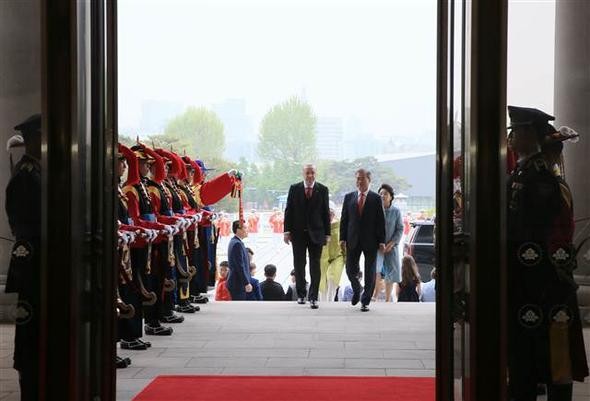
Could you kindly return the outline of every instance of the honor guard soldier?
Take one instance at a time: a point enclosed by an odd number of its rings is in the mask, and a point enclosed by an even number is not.
[[[558,261],[562,257],[553,249],[557,221],[564,205],[560,183],[541,149],[548,135],[557,132],[549,122],[555,118],[537,109],[508,106],[511,123],[509,138],[509,146],[518,156],[516,167],[508,179],[507,197],[508,243],[508,354],[509,388],[511,399],[515,401],[536,400],[538,383],[547,383],[548,401],[572,400],[572,382],[581,372],[573,371],[567,331],[562,327],[574,325],[577,314],[573,310],[566,294],[571,281],[565,279]]]
[[[144,145],[140,144],[131,148],[136,151],[140,150],[155,161],[151,167],[151,179],[141,171],[142,179],[148,192],[152,207],[152,212],[159,223],[165,224],[175,227],[175,232],[168,236],[167,241],[159,245],[156,249],[156,256],[153,261],[159,268],[161,280],[171,284],[162,291],[162,312],[159,320],[166,323],[180,323],[184,322],[184,317],[174,313],[177,302],[177,270],[185,268],[181,265],[182,261],[178,259],[176,250],[178,242],[189,223],[185,219],[175,216],[171,206],[172,199],[171,195],[163,183],[168,173],[172,161],[165,159],[157,152]]]
[[[140,272],[139,277],[145,285],[146,290],[157,295],[155,304],[144,304],[145,333],[152,335],[172,335],[173,328],[162,326],[160,322],[163,315],[163,293],[174,290],[173,283],[163,279],[158,264],[155,259],[156,251],[166,239],[176,231],[175,227],[163,224],[157,222],[145,183],[150,170],[150,164],[155,161],[145,153],[142,147],[134,147],[128,152],[123,151],[129,166],[128,177],[123,190],[127,206],[130,222],[135,225],[159,231],[159,236],[154,242],[154,249],[131,248],[131,262]]]
[[[174,249],[175,259],[177,288],[176,299],[176,306],[175,311],[183,313],[193,313],[199,310],[199,306],[194,306],[190,304],[190,297],[189,283],[196,273],[196,268],[190,265],[188,256],[190,252],[187,233],[191,226],[193,227],[198,222],[199,218],[194,211],[186,210],[182,202],[180,190],[177,184],[177,178],[182,177],[187,174],[184,168],[184,163],[176,154],[160,149],[156,149],[156,153],[164,159],[169,167],[166,171],[166,176],[160,185],[163,186],[153,193],[157,197],[166,194],[168,209],[161,208],[160,213],[177,218],[188,223],[180,234],[174,237]],[[152,193],[152,187],[150,187],[150,193]]]
[[[18,302],[16,308],[16,320],[14,354],[14,367],[19,373],[21,400],[37,400],[39,395],[38,377],[39,373],[39,324],[40,320],[41,214],[41,116],[37,113],[13,128],[21,133],[22,139],[13,137],[8,143],[9,148],[24,141],[25,153],[13,169],[11,178],[6,189],[6,202],[5,207],[10,228],[16,240],[12,248],[5,289],[6,293],[18,293]]]
[[[118,289],[121,301],[134,307],[134,314],[126,319],[119,319],[118,332],[122,349],[137,350],[145,350],[150,347],[151,343],[142,340],[143,326],[143,305],[151,306],[155,304],[157,296],[154,292],[147,291],[145,287],[141,276],[142,272],[146,267],[142,262],[146,260],[145,256],[158,236],[159,230],[134,225],[130,217],[127,204],[128,200],[123,191],[120,182],[118,186],[117,213],[121,243],[119,254],[118,275],[120,279]],[[119,143],[117,173],[120,181],[126,171],[126,159],[131,159],[128,176],[132,182],[138,178],[137,165],[137,160],[130,149]]]
[[[202,262],[200,259],[200,245],[198,233],[200,224],[206,224],[201,220],[208,218],[203,216],[203,212],[198,205],[195,190],[195,173],[198,169],[200,175],[200,168],[196,163],[187,156],[183,156],[181,160],[185,163],[186,173],[183,179],[179,180],[178,185],[182,192],[181,194],[183,205],[186,210],[191,210],[195,212],[199,215],[199,224],[192,225],[187,232],[189,248],[190,248],[188,256],[190,264],[196,268],[198,274],[199,266],[202,268]],[[200,294],[198,288],[197,275],[195,274],[191,281],[189,286],[190,296],[189,298],[191,303],[207,303],[208,301],[206,294]]]
[[[204,217],[199,226],[200,255],[201,264],[197,266],[198,272],[197,276],[198,290],[201,293],[206,293],[209,287],[215,286],[216,258],[216,253],[218,233],[212,221],[215,215],[212,211],[210,206],[218,202],[227,195],[233,193],[238,184],[242,176],[240,172],[232,168],[228,172],[221,174],[210,180],[206,180],[208,171],[212,171],[214,169],[208,169],[202,160],[194,160],[198,167],[195,171],[194,180],[195,184],[194,191],[197,203],[203,212]]]

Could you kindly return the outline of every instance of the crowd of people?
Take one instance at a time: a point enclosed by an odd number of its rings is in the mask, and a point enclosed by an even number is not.
[[[228,259],[220,264],[215,299],[219,301],[238,300],[290,300],[302,303],[310,302],[312,309],[318,309],[318,301],[341,301],[345,299],[346,286],[350,287],[352,293],[367,294],[364,310],[370,301],[399,302],[434,301],[435,280],[429,280],[425,298],[421,289],[422,282],[414,259],[407,255],[400,266],[400,242],[408,232],[411,219],[427,219],[425,211],[413,216],[409,213],[404,216],[394,204],[395,193],[389,184],[382,184],[377,193],[370,192],[371,205],[367,205],[366,214],[373,210],[381,209],[383,218],[383,249],[375,249],[374,274],[364,281],[358,280],[360,287],[356,287],[350,279],[347,264],[347,248],[341,240],[342,219],[359,212],[359,208],[347,215],[343,209],[339,216],[335,203],[329,199],[328,189],[315,180],[315,165],[306,165],[303,169],[303,181],[290,187],[285,213],[275,208],[268,219],[268,226],[273,234],[281,235],[286,243],[292,247],[294,268],[290,273],[291,283],[285,288],[275,281],[277,268],[272,263],[264,267],[264,283],[277,289],[272,294],[258,293],[259,282],[254,276],[257,268],[252,260],[253,251],[245,245],[247,236],[258,234],[260,218],[254,209],[244,222],[236,221],[232,223],[233,238],[229,242]],[[361,169],[356,174],[364,176],[367,195],[370,179],[370,172]],[[236,296],[232,297],[228,288],[228,283],[235,287]],[[309,283],[304,266],[309,258]],[[241,256],[245,247],[249,255],[248,261]],[[229,220],[224,216],[226,220],[221,226],[229,226]],[[345,270],[348,283],[342,280]],[[416,281],[415,288],[406,288]],[[233,272],[235,279],[228,281]],[[362,276],[359,271],[355,277]]]

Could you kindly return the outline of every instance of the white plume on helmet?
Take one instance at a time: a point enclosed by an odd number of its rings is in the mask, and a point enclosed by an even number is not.
[[[9,152],[12,148],[21,147],[25,145],[24,139],[22,135],[18,134],[11,136],[8,140],[6,146],[6,151]]]

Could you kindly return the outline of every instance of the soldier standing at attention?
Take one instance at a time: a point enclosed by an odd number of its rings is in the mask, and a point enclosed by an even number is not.
[[[18,302],[16,310],[16,323],[13,367],[19,372],[19,381],[22,400],[38,400],[39,390],[38,378],[39,374],[38,357],[39,351],[40,289],[41,217],[41,170],[40,166],[41,150],[41,116],[37,113],[13,128],[21,132],[26,151],[13,170],[13,174],[6,189],[6,202],[5,206],[9,224],[16,241],[12,249],[5,291],[9,293],[18,293]]]
[[[511,122],[509,138],[509,146],[518,156],[517,164],[508,181],[507,195],[508,285],[508,362],[510,399],[516,401],[537,400],[537,383],[547,383],[548,401],[570,401],[572,397],[572,379],[581,380],[588,374],[586,365],[581,370],[571,363],[577,348],[573,347],[567,332],[562,326],[573,326],[578,315],[562,295],[571,288],[575,298],[575,290],[568,284],[567,275],[562,274],[562,254],[554,250],[556,226],[564,204],[559,181],[541,150],[548,136],[557,131],[549,122],[555,118],[537,109],[508,106]]]

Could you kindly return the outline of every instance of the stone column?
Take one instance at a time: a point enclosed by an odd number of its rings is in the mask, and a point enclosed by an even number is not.
[[[590,0],[557,0],[556,6],[555,91],[555,104],[556,126],[568,125],[580,133],[579,143],[566,143],[564,152],[566,178],[571,188],[573,195],[576,220],[590,218],[590,52]],[[578,256],[579,266],[576,279],[581,286],[578,293],[581,308],[585,308],[587,323],[590,323],[590,255],[585,256]],[[590,220],[577,222],[576,235],[577,241],[590,235]]]
[[[6,148],[6,143],[9,137],[15,134],[13,127],[32,114],[41,112],[41,39],[40,35],[41,13],[41,3],[37,0],[22,0],[18,1],[0,1],[0,185],[0,237],[5,238],[12,238],[5,211],[5,190],[10,177],[9,158]],[[14,297],[4,297],[4,287],[12,243],[4,239],[0,239],[0,321],[6,319],[6,311],[2,306],[12,301]],[[22,149],[14,153],[13,157],[16,164],[22,154]]]

